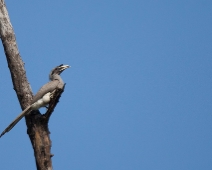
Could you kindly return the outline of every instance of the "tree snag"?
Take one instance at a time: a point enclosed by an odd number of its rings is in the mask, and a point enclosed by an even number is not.
[[[16,93],[20,104],[22,109],[23,110],[30,105],[30,103],[33,97],[33,94],[28,81],[26,77],[26,72],[24,68],[24,64],[19,53],[14,32],[9,17],[4,0],[0,0],[0,34],[6,57],[11,75],[12,80],[14,89]],[[32,111],[30,115],[25,116],[27,128],[27,132],[29,136],[32,146],[34,150],[34,154],[36,162],[37,170],[52,170],[52,163],[51,159],[52,155],[50,151],[51,149],[51,142],[49,134],[48,124],[49,118],[59,100],[60,97],[65,87],[62,87],[57,89],[53,97],[50,102],[48,111],[43,115],[38,111]]]

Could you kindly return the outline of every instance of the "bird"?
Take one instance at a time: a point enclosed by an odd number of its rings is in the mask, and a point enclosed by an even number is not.
[[[10,131],[23,117],[31,112],[31,111],[36,110],[37,110],[42,107],[46,107],[49,103],[53,94],[58,87],[63,87],[64,85],[64,83],[60,75],[64,70],[70,67],[69,65],[64,65],[62,64],[52,69],[49,75],[49,82],[41,87],[39,91],[34,95],[30,105],[20,114],[19,114],[17,118],[11,122],[5,130],[1,133],[0,138],[6,133]]]

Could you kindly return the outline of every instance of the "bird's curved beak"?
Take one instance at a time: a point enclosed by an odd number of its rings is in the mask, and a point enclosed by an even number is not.
[[[61,67],[60,65],[60,70],[63,71],[71,66],[67,65],[62,65]]]

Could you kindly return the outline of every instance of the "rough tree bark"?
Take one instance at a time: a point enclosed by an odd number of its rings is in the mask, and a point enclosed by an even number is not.
[[[14,32],[9,17],[4,0],[0,0],[0,34],[5,53],[8,64],[10,71],[14,89],[17,95],[20,104],[23,111],[27,106],[29,106],[33,96],[33,94],[28,81],[26,77],[26,72],[24,68],[24,64],[19,53]],[[47,113],[43,115],[38,111],[32,111],[30,115],[25,116],[27,128],[27,132],[29,136],[32,146],[34,150],[34,154],[36,162],[37,170],[52,170],[52,163],[51,159],[52,155],[50,151],[51,149],[51,142],[49,134],[48,124],[49,118],[54,109],[65,87],[61,87],[56,91],[55,95],[51,101]]]

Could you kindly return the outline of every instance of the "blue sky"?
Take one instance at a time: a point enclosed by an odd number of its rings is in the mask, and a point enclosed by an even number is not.
[[[78,1],[74,0],[48,1],[6,1],[7,6],[16,37],[21,56],[25,64],[28,79],[32,87],[34,94],[44,84],[48,81],[48,75],[51,69],[60,64],[68,64],[72,66],[61,75],[67,85],[58,105],[51,118],[49,126],[51,133],[53,160],[53,169],[94,170],[187,170],[211,170],[212,166],[212,122],[212,76],[212,28],[212,2],[208,0],[199,1],[195,0],[162,1],[152,0],[146,1],[136,0]],[[26,132],[25,120],[22,120],[15,128],[0,139],[1,160],[0,169],[8,170],[15,169],[36,169],[31,145]],[[1,45],[0,50],[1,73],[4,80],[0,87],[1,102],[0,127],[2,131],[21,111],[11,80],[4,53]]]

